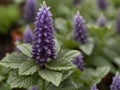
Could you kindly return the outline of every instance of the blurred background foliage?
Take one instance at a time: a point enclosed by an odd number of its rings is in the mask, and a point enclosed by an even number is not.
[[[97,5],[97,0],[81,0],[80,4],[75,5],[72,0],[45,0],[47,4],[47,5],[51,7],[51,11],[53,14],[54,23],[56,32],[56,36],[62,48],[75,49],[79,50],[83,53],[84,59],[86,66],[87,70],[82,74],[88,73],[86,75],[89,73],[89,69],[94,69],[101,66],[108,66],[110,69],[110,71],[107,78],[105,78],[106,82],[103,81],[104,85],[106,85],[105,89],[99,89],[102,90],[109,90],[107,85],[109,85],[111,81],[111,78],[116,71],[120,71],[120,35],[117,34],[116,29],[116,24],[117,16],[119,12],[120,2],[120,0],[108,0],[108,5],[106,10],[100,10]],[[17,26],[18,29],[21,33],[24,32],[25,27],[25,23],[23,18],[24,12],[24,6],[25,0],[6,0],[4,1],[0,1],[0,35],[5,34],[7,34]],[[82,45],[73,40],[73,18],[76,13],[79,9],[81,15],[85,20],[86,25],[88,30],[88,43],[84,45]],[[105,27],[99,27],[97,24],[97,20],[101,14],[103,14],[107,20],[107,23]],[[43,0],[38,0],[38,9]],[[4,77],[0,76],[0,81],[4,81]],[[73,75],[73,78],[78,77],[78,76]],[[77,75],[78,75],[81,74],[76,71]],[[4,75],[4,71],[0,73]],[[83,84],[83,88],[86,88]],[[0,43],[3,42],[5,41],[0,41]],[[91,76],[90,74],[89,76],[85,76],[87,77]],[[85,81],[85,85],[87,81],[83,80]],[[101,83],[98,85],[101,86]],[[0,90],[4,90],[5,89],[0,89]],[[0,65],[0,69],[1,71],[1,67]],[[4,84],[4,82],[1,83]]]

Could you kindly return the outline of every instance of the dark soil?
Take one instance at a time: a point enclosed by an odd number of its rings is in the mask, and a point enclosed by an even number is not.
[[[0,35],[0,59],[1,59],[6,55],[4,54],[8,52],[9,53],[13,51],[13,46],[11,41],[12,39],[10,35],[10,34],[6,35]]]

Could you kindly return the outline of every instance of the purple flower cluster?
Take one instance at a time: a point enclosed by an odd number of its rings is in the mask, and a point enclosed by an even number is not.
[[[36,7],[37,3],[36,5],[36,0],[26,0],[26,2],[24,10],[24,16],[25,22],[29,24],[34,22],[36,14],[36,10],[37,6]]]
[[[73,61],[73,64],[77,65],[78,69],[80,69],[82,71],[85,69],[85,65],[83,59],[83,57],[80,53],[80,55],[76,57]]]
[[[105,17],[102,15],[101,14],[97,21],[97,23],[99,27],[103,27],[106,26],[107,21]]]
[[[32,89],[33,90],[38,90],[37,87],[33,86]]]
[[[81,17],[78,11],[74,18],[74,38],[76,41],[82,43],[80,44],[85,44],[87,41],[87,30],[85,25],[85,21],[83,20],[82,15]]]
[[[91,88],[91,90],[98,90],[96,85],[93,85]]]
[[[120,76],[117,72],[114,78],[113,76],[113,80],[112,83],[110,87],[110,90],[120,90]]]
[[[101,10],[105,10],[107,8],[108,0],[97,0],[98,6]]]
[[[27,26],[23,36],[23,41],[24,43],[28,43],[32,44],[33,38],[33,33],[29,26]]]
[[[35,24],[34,35],[34,36],[32,48],[32,58],[37,62],[35,63],[39,63],[41,67],[44,67],[45,63],[49,61],[49,58],[54,59],[55,59],[56,56],[55,53],[56,50],[55,49],[54,32],[53,21],[51,17],[52,15],[50,11],[49,12],[50,7],[47,7],[46,3],[44,1],[43,4],[39,10],[39,13],[38,11]]]
[[[81,0],[73,0],[74,5],[79,5],[81,2]]]

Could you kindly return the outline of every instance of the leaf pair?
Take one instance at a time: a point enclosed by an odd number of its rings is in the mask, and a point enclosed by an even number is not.
[[[17,74],[13,75],[13,77],[9,76],[8,83],[10,84],[11,88],[17,87],[22,88],[20,87],[26,88],[30,87],[30,86],[35,84],[30,83],[32,84],[26,83],[29,81],[34,81],[34,77],[35,75],[33,74],[37,74],[38,78],[37,81],[36,81],[37,83],[38,79],[42,79],[41,78],[46,80],[46,81],[50,82],[56,86],[60,86],[59,85],[63,79],[62,80],[63,76],[62,70],[63,71],[69,70],[75,68],[76,68],[72,62],[70,61],[72,61],[74,57],[78,56],[80,53],[79,51],[75,50],[64,50],[66,51],[62,50],[60,52],[60,47],[58,52],[57,50],[57,59],[55,60],[49,60],[51,61],[45,64],[46,68],[44,69],[40,69],[39,65],[34,62],[34,60],[30,59],[31,47],[31,45],[29,44],[20,44],[17,46],[21,51],[23,53],[19,53],[15,52],[11,54],[6,54],[8,55],[4,58],[3,59],[0,63],[2,65],[6,67],[10,67],[9,68],[17,70]],[[16,83],[18,83],[17,85],[13,85]],[[58,48],[57,45],[56,48]]]
[[[82,87],[88,87],[86,86],[91,87],[91,85],[97,84],[101,82],[102,78],[103,78],[109,73],[110,69],[109,67],[99,67],[95,70],[91,69],[87,69],[83,72],[77,71],[77,70],[73,73],[72,77],[78,89],[79,88],[81,90]],[[82,86],[80,85],[83,84]]]

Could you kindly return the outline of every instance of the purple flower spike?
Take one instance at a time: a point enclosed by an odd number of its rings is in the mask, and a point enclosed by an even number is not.
[[[32,44],[33,38],[33,33],[29,26],[27,26],[23,36],[23,41],[24,43],[28,43]]]
[[[117,72],[116,74],[113,78],[112,85],[111,83],[110,90],[120,90],[120,76]]]
[[[36,9],[37,7],[36,0],[26,0],[26,2],[24,10],[24,16],[25,22],[29,24],[34,22],[36,14]]]
[[[117,33],[120,34],[120,10],[117,18],[116,27],[116,29]]]
[[[20,43],[20,39],[18,38],[16,38],[15,43],[16,45]],[[19,52],[17,53],[21,52],[16,46],[15,48],[15,52]]]
[[[107,8],[108,0],[97,0],[98,6],[101,10],[105,10]]]
[[[76,57],[73,61],[73,64],[77,65],[78,69],[80,69],[82,71],[85,69],[85,65],[83,59],[83,57],[80,53],[80,55]]]
[[[105,27],[107,22],[106,18],[102,15],[101,14],[97,21],[98,26],[101,27]]]
[[[32,90],[39,90],[34,86],[33,85]]]
[[[46,3],[44,1],[43,4],[39,10],[39,13],[38,11],[36,21],[35,23],[34,36],[32,48],[32,58],[37,62],[35,63],[39,63],[41,67],[44,67],[44,64],[49,61],[49,58],[54,59],[55,59],[55,55],[56,57],[55,52],[56,51],[55,48],[54,33],[53,21],[51,12],[49,11],[50,7],[47,7]]]
[[[81,0],[73,0],[74,5],[76,6],[80,4],[81,2]]]
[[[91,90],[98,90],[96,85],[93,85],[91,88]]]
[[[81,17],[78,11],[74,18],[74,38],[76,41],[82,43],[80,44],[85,44],[87,41],[87,29],[86,28],[84,18],[83,20],[82,15]]]

